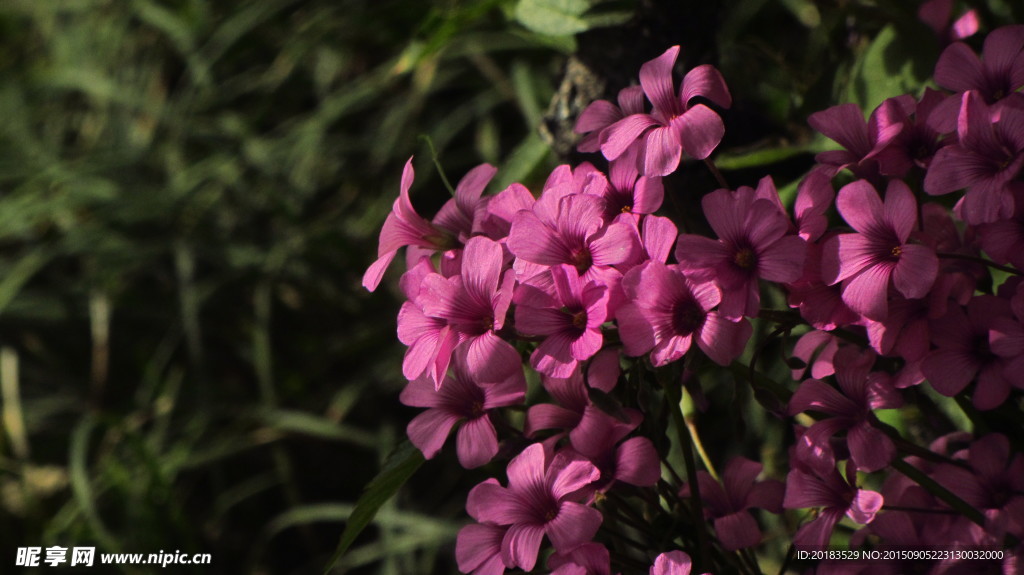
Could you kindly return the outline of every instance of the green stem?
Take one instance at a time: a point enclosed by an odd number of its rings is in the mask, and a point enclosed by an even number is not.
[[[699,559],[697,571],[699,572],[710,566],[710,544],[705,524],[702,500],[701,498],[697,473],[696,459],[691,436],[681,409],[681,389],[670,383],[666,383],[665,388],[666,396],[671,405],[672,416],[676,425],[679,441],[684,457],[688,482],[690,486],[690,509],[699,544]]]
[[[946,503],[962,515],[980,526],[985,527],[985,519],[983,514],[972,506],[924,473],[901,459],[897,459],[892,462],[892,467]]]

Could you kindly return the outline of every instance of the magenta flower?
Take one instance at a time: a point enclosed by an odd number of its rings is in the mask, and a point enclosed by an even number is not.
[[[844,302],[853,310],[869,318],[878,320],[885,319],[888,313],[887,294],[890,283],[907,298],[923,298],[934,283],[938,270],[938,258],[929,247],[907,243],[917,221],[917,204],[910,189],[901,180],[894,180],[888,185],[884,205],[873,187],[865,181],[859,180],[841,188],[837,200],[837,206],[841,215],[858,233],[841,234],[829,239],[824,246],[822,269],[823,278],[831,285],[844,281],[842,296]]]
[[[534,568],[543,538],[546,534],[556,551],[564,553],[590,541],[603,521],[600,512],[577,501],[574,494],[599,478],[599,472],[590,462],[574,458],[562,452],[549,459],[542,444],[532,444],[510,462],[507,472],[509,484],[506,488],[493,481],[487,481],[478,485],[470,492],[467,503],[467,511],[481,522],[509,527],[500,545],[505,565],[529,571]]]
[[[571,444],[574,450],[592,462],[601,473],[599,482],[593,487],[600,491],[607,491],[618,481],[641,487],[650,487],[656,484],[661,475],[659,457],[651,441],[644,436],[622,440],[642,423],[643,416],[635,410],[624,409],[624,413],[630,421],[626,422],[611,416],[592,405],[588,405],[579,423],[569,434]]]
[[[586,408],[590,403],[588,391],[581,370],[575,370],[569,378],[555,378],[542,376],[542,381],[545,389],[557,403],[539,403],[530,407],[527,413],[524,429],[524,435],[533,438],[538,431],[554,429],[570,430],[576,427],[582,418]]]
[[[508,527],[475,523],[463,527],[458,534],[456,544],[456,559],[460,572],[475,575],[502,575],[505,571],[505,565],[502,557],[501,546],[504,538],[508,531]],[[497,480],[489,479],[493,484],[497,485]]]
[[[1004,26],[991,32],[985,39],[982,58],[963,42],[957,42],[947,47],[939,57],[934,73],[934,79],[938,85],[958,93],[975,91],[990,105],[1023,97],[1016,91],[1024,85],[1024,25]]]
[[[552,570],[551,575],[612,575],[609,550],[604,545],[597,543],[586,543],[568,553],[555,553],[550,556],[547,563],[548,568]]]
[[[687,278],[676,269],[652,260],[630,271],[622,282],[629,302],[619,308],[616,318],[626,353],[632,356],[639,356],[651,352],[651,361],[656,366],[662,366],[679,359],[689,350],[693,342],[716,363],[727,365],[742,353],[752,329],[748,321],[731,322],[712,309],[719,303],[721,297],[717,288],[711,283],[698,284]]]
[[[433,251],[452,249],[467,241],[473,229],[473,224],[478,212],[482,212],[486,205],[486,199],[481,199],[482,192],[497,170],[492,166],[484,164],[472,169],[457,185],[455,197],[443,206],[432,222],[428,222],[415,212],[408,195],[414,177],[411,157],[405,165],[401,181],[399,198],[395,200],[392,210],[386,219],[381,231],[378,250],[378,258],[364,274],[362,285],[371,292],[375,290],[400,247],[410,246]]]
[[[845,515],[860,524],[868,524],[874,519],[876,514],[882,507],[884,500],[879,492],[856,488],[856,466],[848,461],[846,471],[847,479],[843,478],[835,468],[821,475],[812,468],[797,465],[787,476],[783,507],[788,509],[821,508],[820,514],[814,520],[800,527],[793,538],[793,543],[798,549],[802,547],[822,547],[827,546],[836,523]]]
[[[954,125],[940,126],[941,120],[936,111],[947,98],[945,94],[927,87],[920,100],[915,102],[907,96],[883,102],[884,115],[886,123],[898,123],[904,126],[875,157],[882,175],[904,178],[915,168],[922,170],[927,169],[936,153],[949,142],[943,137],[945,133],[954,130]]]
[[[698,471],[698,481],[701,497],[705,504],[705,517],[713,519],[715,531],[723,548],[730,552],[760,544],[762,534],[756,521],[747,510],[753,508],[761,508],[777,514],[782,512],[782,503],[785,487],[783,482],[775,480],[755,481],[764,468],[761,464],[742,457],[734,457],[724,469],[722,483],[717,482],[708,472]],[[679,493],[683,497],[690,497],[689,484]]]
[[[625,117],[644,113],[644,95],[642,86],[631,86],[620,90],[617,98],[618,106],[604,100],[594,101],[582,112],[575,125],[574,130],[577,134],[585,134],[578,146],[578,150],[585,153],[599,152],[602,141],[602,135],[607,128]]]
[[[724,125],[719,115],[703,104],[690,105],[691,100],[699,96],[727,109],[731,104],[731,96],[721,75],[714,67],[707,65],[699,66],[687,73],[677,95],[675,91],[672,71],[679,52],[679,46],[673,46],[659,57],[644,64],[640,72],[640,82],[644,93],[653,105],[651,114],[635,113],[617,121],[601,133],[601,151],[608,160],[615,160],[633,145],[640,145],[644,153],[638,157],[638,167],[645,176],[662,176],[670,174],[677,168],[683,151],[697,159],[707,158],[724,136]]]
[[[520,184],[514,182],[504,190],[492,197],[486,206],[477,223],[475,230],[496,241],[504,242],[509,234],[515,214],[524,209],[528,210],[532,208],[536,200],[527,188]]]
[[[541,266],[550,267],[565,264],[573,266],[586,281],[597,280],[604,285],[615,281],[621,274],[612,267],[636,260],[642,252],[636,228],[622,222],[605,225],[602,218],[603,207],[601,198],[588,194],[569,194],[559,199],[556,212],[549,221],[545,213],[537,213],[542,204],[543,198],[532,211],[524,210],[517,213],[513,221],[507,245],[516,258]]]
[[[837,389],[818,379],[805,380],[790,399],[789,414],[794,415],[808,410],[831,416],[815,423],[804,433],[797,445],[797,454],[801,460],[820,469],[832,469],[836,462],[830,442],[832,437],[843,430],[847,432],[846,441],[852,462],[865,471],[875,471],[888,465],[896,453],[892,440],[881,431],[873,426],[875,409],[894,409],[902,406],[902,398],[884,373],[870,373],[875,357],[871,352],[861,354],[857,349],[845,348],[838,352],[835,358]]]
[[[584,283],[573,268],[564,264],[550,268],[554,289],[553,295],[531,285],[520,285],[515,294],[516,305],[515,320],[517,332],[545,338],[532,354],[531,363],[537,370],[549,376],[561,378],[568,377],[577,366],[578,362],[588,359],[600,350],[603,340],[600,327],[606,320],[609,296],[608,288],[593,281]]]
[[[1013,182],[1008,186],[1014,199],[1014,213],[1009,217],[978,226],[977,230],[982,248],[995,263],[1005,264],[1009,263],[1019,270],[1024,270],[1024,184]]]
[[[659,554],[652,565],[649,570],[649,575],[690,575],[692,567],[692,563],[691,559],[687,553],[676,550]]]
[[[467,346],[467,365],[471,376],[481,381],[490,382],[502,381],[509,372],[519,369],[520,361],[518,351],[495,333],[502,328],[513,295],[514,275],[511,269],[502,273],[504,266],[503,250],[499,243],[478,235],[467,242],[461,264],[461,275],[446,278],[436,273],[424,278],[419,298],[425,316],[443,319],[447,323],[435,350],[423,349],[422,353],[431,353],[429,374],[439,387],[448,365],[452,351],[461,345]]]
[[[802,316],[810,325],[819,330],[830,331],[840,326],[855,324],[862,319],[860,315],[850,309],[843,300],[840,286],[828,286],[822,278],[822,243],[808,243],[804,271],[800,279],[787,285],[789,291],[788,304],[792,307],[798,307]],[[831,235],[826,235],[826,242]]]
[[[961,392],[976,378],[977,383],[972,396],[972,403],[979,409],[986,410],[998,407],[1006,400],[1010,392],[1010,381],[1005,374],[1006,360],[993,353],[989,343],[989,332],[998,318],[1010,316],[1012,312],[1009,301],[995,296],[975,296],[965,310],[957,305],[949,307],[946,315],[931,322],[932,343],[937,347],[923,360],[922,371],[934,388],[943,395],[953,396]]]
[[[496,408],[523,403],[526,390],[526,383],[522,370],[517,370],[500,382],[490,383],[481,383],[471,380],[467,371],[465,347],[455,354],[452,366],[454,374],[447,377],[441,387],[436,389],[430,377],[423,377],[409,383],[401,393],[400,400],[404,405],[429,408],[414,418],[408,425],[407,432],[412,443],[423,452],[425,458],[430,459],[440,450],[453,426],[463,422],[457,433],[457,452],[460,463],[464,468],[474,468],[488,463],[498,452],[497,434],[490,417],[490,411]]]
[[[714,281],[722,291],[722,302],[719,311],[725,317],[735,321],[744,316],[755,316],[759,313],[760,295],[758,282],[760,278],[776,282],[794,282],[802,276],[806,249],[805,243],[800,237],[786,234],[791,225],[785,213],[780,209],[775,201],[758,197],[759,193],[748,187],[742,187],[734,192],[721,189],[705,196],[702,201],[704,214],[719,240],[689,234],[681,235],[677,241],[676,256],[681,272],[699,281]]]
[[[829,175],[833,176],[843,169],[849,169],[857,178],[866,178],[875,182],[878,178],[879,168],[875,156],[888,146],[904,127],[902,123],[890,120],[884,103],[873,111],[868,121],[864,121],[863,114],[859,106],[852,103],[845,103],[812,114],[808,119],[808,123],[816,130],[841,145],[846,149],[825,151],[816,155],[815,159]]]
[[[602,195],[605,201],[605,220],[610,221],[620,214],[652,214],[660,208],[664,197],[664,189],[661,176],[641,176],[637,169],[636,148],[631,148],[621,156],[610,163],[609,170],[608,184]]]
[[[986,105],[977,91],[963,93],[957,127],[959,142],[939,150],[929,168],[924,181],[924,190],[931,195],[941,195],[967,188],[966,192],[954,208],[957,215],[966,222],[974,225],[993,222],[1010,217],[1014,209],[1014,199],[1008,184],[1024,169],[1024,95],[1018,104],[992,108]]]

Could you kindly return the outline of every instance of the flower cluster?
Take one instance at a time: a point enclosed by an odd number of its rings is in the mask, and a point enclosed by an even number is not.
[[[672,75],[680,48],[675,46],[640,68],[639,85],[622,90],[617,103],[593,102],[577,120],[581,151],[602,153],[607,173],[589,163],[555,168],[537,195],[518,183],[487,197],[482,192],[496,171],[485,164],[468,173],[432,221],[418,216],[408,198],[414,175],[410,159],[402,176],[400,195],[381,232],[379,255],[362,282],[373,291],[401,247],[407,247],[397,336],[408,348],[402,369],[409,382],[400,401],[425,410],[408,424],[408,437],[430,459],[457,425],[456,451],[462,467],[501,471],[470,491],[466,509],[474,521],[457,536],[456,557],[463,573],[497,575],[509,569],[534,570],[547,548],[547,568],[558,574],[602,574],[646,564],[652,574],[689,573],[692,554],[701,569],[748,573],[764,533],[752,509],[791,514],[795,546],[825,546],[844,517],[864,526],[850,541],[855,545],[931,543],[1009,546],[1024,540],[1024,463],[1017,435],[949,436],[923,448],[908,440],[878,410],[896,410],[927,386],[971,413],[1012,413],[1024,390],[1024,100],[1024,25],[991,31],[980,56],[960,41],[948,45],[935,66],[935,89],[885,100],[866,120],[856,104],[844,104],[811,115],[809,125],[844,148],[820,153],[788,207],[769,176],[753,187],[713,190],[702,197],[703,218],[714,236],[685,233],[658,212],[667,191],[662,180],[688,157],[704,161],[717,148],[726,128],[717,111],[733,100],[719,71],[707,65],[689,70],[678,89]],[[752,326],[775,322],[775,336],[800,334],[790,358],[793,384],[765,388],[762,374],[750,379],[757,392],[771,391],[792,437],[786,480],[760,479],[762,464],[744,457],[731,458],[720,478],[707,457],[699,470],[694,448],[703,453],[695,425],[678,410],[683,386],[701,403],[697,376],[731,367],[753,375]],[[685,481],[671,465],[667,413],[672,413],[687,471]],[[609,543],[636,533],[671,549],[610,549]],[[952,30],[952,41],[974,32],[976,20],[962,18]],[[652,524],[667,516],[678,532],[651,533]],[[942,33],[942,7],[930,4],[926,15]],[[537,374],[541,388],[528,391],[524,368]],[[764,310],[765,301],[787,301],[791,310]]]

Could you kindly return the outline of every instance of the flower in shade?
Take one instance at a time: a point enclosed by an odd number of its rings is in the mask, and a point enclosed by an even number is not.
[[[696,235],[684,234],[677,239],[676,254],[680,271],[700,281],[714,281],[722,291],[722,302],[719,311],[725,317],[735,321],[744,316],[757,316],[760,304],[759,278],[777,282],[794,282],[800,278],[803,271],[806,248],[804,240],[797,236],[787,234],[791,224],[775,200],[766,199],[775,193],[774,187],[768,179],[760,185],[757,191],[749,187],[742,187],[734,192],[722,188],[705,196],[702,201],[703,211],[710,225],[720,238],[716,240]]]
[[[835,376],[839,385],[838,389],[818,379],[806,379],[789,400],[789,415],[812,411],[830,416],[815,423],[804,433],[797,445],[797,453],[801,460],[820,469],[831,469],[835,464],[835,457],[830,444],[831,437],[842,431],[847,431],[846,441],[852,462],[865,471],[873,471],[886,467],[895,455],[895,447],[891,439],[873,425],[876,419],[872,410],[902,407],[902,397],[890,383],[886,373],[870,373],[876,356],[871,352],[862,353],[855,348],[842,348],[836,355],[834,362],[836,369]]]
[[[882,507],[884,500],[879,492],[856,488],[856,466],[848,461],[846,468],[846,480],[833,468],[821,474],[812,467],[802,466],[798,462],[787,476],[783,507],[788,509],[821,508],[820,512],[814,520],[800,527],[793,538],[793,543],[797,548],[827,546],[836,523],[845,515],[857,523],[869,524]]]
[[[753,508],[762,508],[774,513],[781,513],[785,485],[780,481],[775,480],[755,481],[764,468],[761,464],[742,457],[736,457],[731,460],[724,470],[722,482],[716,481],[708,472],[698,471],[698,482],[701,497],[705,504],[705,516],[713,519],[715,531],[724,550],[733,551],[754,546],[760,543],[762,534],[756,521],[747,510]],[[683,497],[689,497],[689,484],[679,493]]]
[[[429,408],[415,417],[408,425],[407,432],[412,443],[421,450],[427,459],[432,458],[442,447],[450,431],[457,423],[462,422],[457,434],[457,453],[461,465],[466,468],[480,467],[490,461],[498,451],[497,435],[489,411],[499,407],[521,404],[525,396],[526,384],[522,370],[513,371],[503,381],[482,383],[470,379],[466,364],[466,347],[455,354],[452,364],[452,374],[447,377],[441,387],[437,390],[429,377],[422,377],[409,383],[400,395],[400,401],[407,406]]]
[[[643,174],[649,176],[663,176],[673,172],[678,166],[683,151],[697,159],[707,158],[724,136],[724,125],[719,115],[703,104],[690,104],[695,97],[702,97],[727,109],[731,104],[731,96],[722,76],[714,67],[707,65],[698,66],[687,73],[677,95],[671,73],[679,53],[679,46],[673,46],[659,57],[644,64],[640,71],[640,82],[644,93],[653,105],[651,113],[634,113],[619,120],[601,132],[601,151],[607,159],[614,160],[635,144],[644,152],[638,156],[638,167]]]
[[[815,159],[829,175],[833,176],[843,169],[849,169],[856,177],[877,180],[879,173],[879,166],[875,158],[880,152],[888,146],[904,127],[902,123],[891,121],[886,106],[892,104],[884,104],[875,109],[866,123],[862,112],[858,104],[846,103],[814,113],[808,118],[808,122],[814,129],[843,146],[844,150],[830,150],[817,154]]]
[[[988,106],[976,91],[963,93],[957,125],[958,143],[940,148],[929,167],[924,182],[924,191],[931,195],[942,195],[966,188],[966,193],[956,204],[955,211],[960,218],[973,225],[993,222],[1010,217],[1014,210],[1014,198],[1009,184],[1024,169],[1024,96],[1016,103],[996,108]]]
[[[928,0],[919,6],[917,14],[919,19],[929,26],[942,41],[950,41],[962,40],[976,33],[979,27],[979,17],[976,9],[968,9],[954,21],[950,22],[952,18],[953,0]]]
[[[985,38],[981,59],[967,44],[957,42],[947,47],[940,56],[935,66],[934,79],[938,85],[958,93],[975,91],[990,105],[1002,101],[1024,98],[1017,91],[1024,83],[1024,25],[998,27]]]
[[[503,487],[493,480],[486,481],[471,489],[467,503],[467,511],[480,522],[509,527],[501,543],[502,558],[506,566],[520,568],[529,572],[535,566],[543,538],[547,536],[557,552],[565,553],[590,541],[597,531],[602,521],[601,513],[577,500],[577,492],[599,478],[599,471],[588,461],[576,458],[563,451],[549,458],[543,445],[532,444],[510,462],[507,471],[509,487]]]
[[[627,422],[607,414],[592,404],[587,406],[579,423],[569,434],[572,448],[592,462],[601,472],[600,480],[594,487],[602,491],[609,489],[618,481],[641,487],[650,487],[656,484],[661,475],[658,454],[650,440],[645,437],[635,437],[623,440],[630,433],[638,427],[643,418],[639,411],[623,408],[622,413]]]
[[[917,203],[907,185],[899,180],[893,180],[887,188],[884,204],[874,188],[867,181],[859,180],[841,188],[836,202],[839,212],[857,233],[840,234],[827,240],[823,247],[822,277],[830,286],[844,281],[842,296],[844,302],[853,310],[871,319],[885,319],[888,313],[887,295],[890,283],[904,296],[911,299],[924,297],[932,286],[938,273],[938,257],[929,247],[909,243],[909,239],[917,224]]]
[[[718,289],[713,283],[697,283],[686,277],[674,267],[651,260],[630,271],[622,282],[629,302],[619,308],[616,318],[627,355],[638,356],[650,352],[652,363],[657,366],[665,365],[682,357],[694,343],[717,364],[726,365],[741,354],[751,334],[752,327],[745,319],[733,322],[721,317],[719,312],[712,309],[722,300]]]
[[[532,354],[531,363],[539,371],[550,376],[562,378],[568,377],[580,362],[593,356],[601,347],[603,338],[600,327],[606,320],[609,296],[607,287],[592,281],[584,283],[573,267],[562,264],[551,268],[550,272],[554,289],[552,294],[531,285],[520,285],[515,294],[516,305],[515,320],[517,332],[545,338]]]
[[[944,316],[931,322],[931,338],[935,347],[923,360],[922,371],[936,391],[951,397],[961,392],[973,381],[977,381],[971,400],[976,408],[984,410],[992,409],[1002,404],[1009,397],[1011,380],[1006,375],[1007,360],[994,353],[990,345],[990,331],[1000,317],[1012,316],[1011,304],[1006,300],[995,296],[975,296],[965,309],[957,305],[950,306]]]

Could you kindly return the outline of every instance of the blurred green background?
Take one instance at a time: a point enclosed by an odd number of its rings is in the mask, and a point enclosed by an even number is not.
[[[500,166],[491,193],[517,180],[537,191],[552,166],[573,159],[571,126],[585,105],[635,81],[641,63],[680,43],[686,67],[709,62],[721,67],[737,103],[725,116],[728,134],[717,159],[733,186],[753,183],[767,172],[788,190],[825,143],[806,128],[806,115],[840,101],[869,105],[926,81],[941,45],[908,3],[789,0],[730,0],[721,3],[648,0],[2,0],[0,18],[0,572],[12,572],[17,546],[97,546],[97,552],[155,553],[161,550],[212,553],[213,566],[193,569],[205,573],[322,573],[359,493],[403,435],[413,411],[400,405],[402,346],[396,341],[397,270],[373,296],[359,286],[362,273],[375,258],[377,233],[396,196],[403,162],[415,154],[414,205],[428,219],[448,196],[432,163],[429,140],[452,182],[481,161]],[[408,574],[456,572],[452,551],[467,488],[487,476],[488,468],[464,474],[448,451],[421,470],[337,564],[337,572]],[[715,185],[701,165],[687,166],[667,184],[672,209],[681,215]],[[1024,18],[1017,3],[992,0],[978,5],[986,28]],[[115,572],[146,573],[147,569],[122,565]]]

